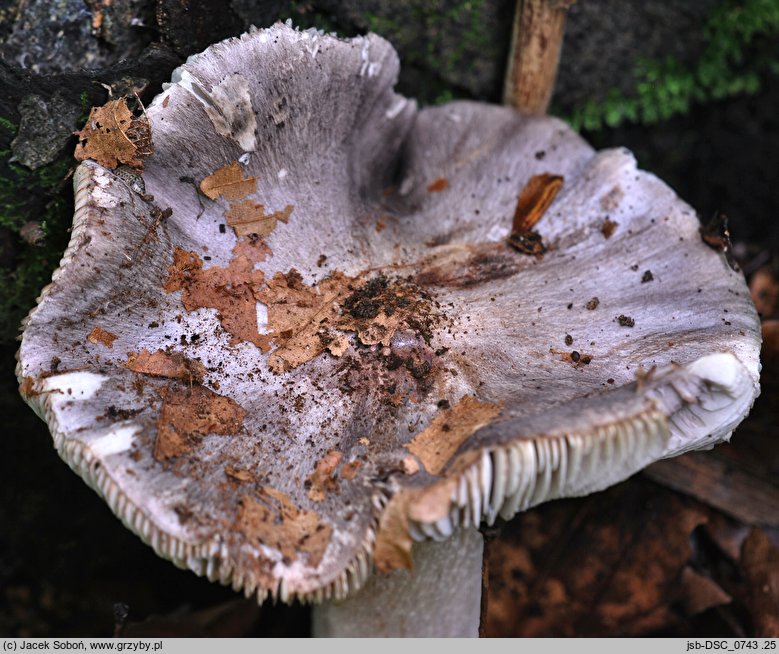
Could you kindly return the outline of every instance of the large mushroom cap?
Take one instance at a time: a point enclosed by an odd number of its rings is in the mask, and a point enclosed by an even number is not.
[[[176,70],[173,82],[148,109],[155,153],[145,161],[145,193],[127,178],[88,160],[77,169],[73,237],[59,268],[26,323],[17,369],[25,397],[49,424],[59,453],[156,552],[193,571],[264,597],[315,599],[344,596],[364,582],[374,562],[382,571],[407,565],[412,539],[447,537],[457,525],[495,520],[551,498],[590,492],[620,481],[656,459],[727,439],[758,395],[759,322],[741,275],[701,239],[696,213],[622,149],[597,153],[559,120],[524,117],[506,108],[463,102],[423,109],[392,91],[399,60],[388,43],[374,35],[348,41],[278,25],[217,44]],[[563,186],[536,226],[547,254],[531,257],[506,244],[519,194],[544,173],[563,177]]]

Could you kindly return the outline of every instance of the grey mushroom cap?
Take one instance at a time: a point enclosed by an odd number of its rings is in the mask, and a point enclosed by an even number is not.
[[[115,173],[87,160],[77,169],[74,232],[61,264],[25,324],[17,369],[25,398],[49,425],[58,452],[106,501],[116,515],[164,558],[259,598],[318,600],[347,597],[371,575],[377,539],[393,547],[405,539],[446,538],[459,526],[493,521],[552,498],[589,493],[618,482],[658,459],[726,440],[748,411],[759,391],[760,324],[742,276],[700,238],[696,213],[655,176],[639,170],[626,149],[597,152],[556,118],[528,118],[506,108],[465,101],[422,109],[392,91],[400,64],[390,44],[374,35],[347,40],[278,25],[217,44],[189,59],[148,109],[155,153],[145,161],[145,195]],[[339,280],[322,311],[332,319],[311,332],[325,340],[299,359],[278,353],[298,335],[274,330],[274,314],[295,303],[286,297],[275,306],[273,279],[291,284],[295,282],[318,297]],[[202,180],[236,161],[244,178],[256,177],[256,189],[240,199],[261,205],[267,215],[291,207],[262,240],[238,235],[225,216],[234,204],[224,195],[211,199],[197,189]],[[549,249],[540,260],[505,245],[518,195],[530,178],[543,172],[563,176],[563,187],[536,227]],[[194,306],[196,289],[170,280],[222,268],[224,278],[206,289],[220,298]],[[132,365],[144,351],[173,368]],[[256,318],[256,338],[247,338],[243,301]],[[235,265],[242,244],[265,253]],[[240,330],[224,316],[234,309],[244,318]],[[161,436],[180,439],[160,455]],[[300,331],[316,319],[302,311]],[[88,338],[97,326],[110,339]],[[389,506],[400,521],[388,525]],[[616,224],[607,238],[604,221]],[[186,266],[174,257],[189,252]]]

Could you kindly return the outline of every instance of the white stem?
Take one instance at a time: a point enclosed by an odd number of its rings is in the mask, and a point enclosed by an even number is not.
[[[317,637],[477,637],[479,628],[484,537],[476,529],[459,530],[444,542],[427,541],[415,544],[413,550],[414,568],[412,572],[396,571],[386,575],[374,574],[356,595],[341,602],[330,602],[313,608],[313,634]]]

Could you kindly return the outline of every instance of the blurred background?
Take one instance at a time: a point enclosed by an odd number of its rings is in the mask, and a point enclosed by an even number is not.
[[[774,406],[779,405],[779,68],[779,0],[579,0],[571,5],[551,113],[566,120],[597,148],[625,146],[634,152],[641,167],[660,176],[696,209],[703,223],[719,212],[728,215],[734,255],[746,276],[764,322],[763,392],[748,420],[735,432],[732,445],[660,463],[623,484],[592,497],[549,503],[487,533],[490,570],[483,630],[487,636],[779,636],[779,430]],[[68,240],[72,213],[73,132],[83,125],[91,106],[104,104],[110,87],[115,94],[137,93],[147,104],[186,57],[219,40],[282,20],[351,37],[371,30],[393,42],[403,62],[397,90],[428,105],[461,98],[500,102],[511,33],[514,0],[311,0],[0,0],[0,413],[6,422],[0,441],[0,634],[15,636],[89,635],[198,636],[309,635],[307,607],[261,607],[159,559],[118,521],[98,497],[58,459],[47,430],[19,398],[14,370],[19,324],[50,277]]]

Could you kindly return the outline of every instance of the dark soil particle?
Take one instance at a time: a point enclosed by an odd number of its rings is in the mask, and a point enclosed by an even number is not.
[[[587,302],[585,306],[587,310],[594,310],[598,307],[600,302],[598,297],[593,297]]]
[[[646,270],[643,274],[641,279],[641,283],[646,283],[652,281],[654,278],[652,273],[650,270]]]
[[[616,319],[620,326],[633,328],[635,324],[635,320],[632,317],[621,314]]]
[[[573,339],[571,335],[570,334],[566,334],[565,339],[565,344],[569,346],[573,344]]]

